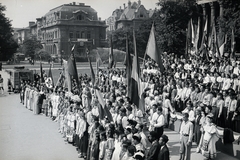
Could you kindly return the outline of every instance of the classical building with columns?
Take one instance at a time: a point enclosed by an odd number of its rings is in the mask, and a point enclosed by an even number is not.
[[[64,4],[52,9],[42,17],[37,19],[36,23],[30,26],[29,35],[36,35],[38,40],[40,40],[44,50],[51,54],[52,57],[68,56],[69,55],[74,44],[75,44],[75,55],[79,57],[86,57],[85,52],[86,48],[91,49],[98,47],[104,47],[107,45],[106,38],[106,23],[99,18],[95,10],[89,6],[82,3],[76,3],[75,2],[68,4]]]

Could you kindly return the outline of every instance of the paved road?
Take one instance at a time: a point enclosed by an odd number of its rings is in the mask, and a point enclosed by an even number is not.
[[[61,135],[58,132],[58,127],[57,123],[50,120],[49,118],[42,115],[34,115],[32,111],[27,110],[19,101],[19,94],[13,94],[11,95],[7,95],[3,97],[0,97],[0,159],[3,160],[67,160],[72,160],[77,159],[77,153],[76,148],[69,144],[65,142]]]

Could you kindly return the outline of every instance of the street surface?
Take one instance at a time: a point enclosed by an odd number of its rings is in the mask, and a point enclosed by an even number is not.
[[[8,94],[6,90],[7,90],[6,81],[9,76],[5,71],[0,71],[4,80],[5,95],[0,97],[0,160],[67,160],[71,160],[78,159],[77,154],[76,147],[73,146],[64,141],[61,134],[58,133],[58,123],[51,120],[47,117],[43,115],[34,115],[33,112],[27,109],[20,103],[19,94]],[[170,152],[170,160],[179,160],[179,135],[177,132],[169,130],[165,130],[165,134],[170,138],[168,143]],[[193,144],[191,159],[196,160],[202,160],[203,158],[202,154],[195,153],[197,145]],[[222,153],[218,152],[216,160],[237,160],[237,159]]]

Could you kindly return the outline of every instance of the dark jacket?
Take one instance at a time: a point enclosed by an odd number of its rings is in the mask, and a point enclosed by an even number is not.
[[[169,155],[169,150],[167,146],[165,145],[161,148],[160,149],[158,155],[158,160],[170,160]]]
[[[160,147],[159,142],[157,141],[155,141],[150,148],[148,153],[147,156],[147,160],[157,160]]]

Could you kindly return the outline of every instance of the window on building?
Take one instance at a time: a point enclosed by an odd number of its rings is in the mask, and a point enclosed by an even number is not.
[[[87,39],[90,39],[91,37],[91,32],[89,30],[87,33]]]
[[[73,38],[73,32],[69,32],[69,38]]]
[[[44,41],[45,38],[45,34],[43,32],[42,34],[42,38]]]
[[[140,14],[140,18],[143,18],[144,17],[142,13]]]
[[[55,31],[54,34],[54,39],[58,38],[57,35],[57,31]]]
[[[80,38],[80,32],[78,30],[76,33],[76,38]]]
[[[81,38],[85,38],[85,32],[83,30],[81,33]]]
[[[77,16],[77,20],[84,20],[84,16],[80,14],[80,15]]]

